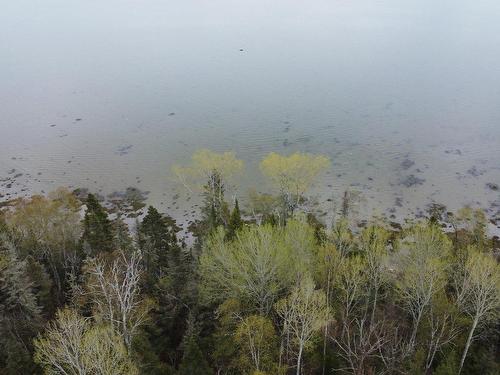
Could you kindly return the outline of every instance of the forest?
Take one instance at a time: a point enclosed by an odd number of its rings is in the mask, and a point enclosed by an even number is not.
[[[317,213],[310,194],[331,161],[322,155],[295,153],[288,156],[271,153],[258,166],[271,187],[269,192],[238,196],[233,188],[245,166],[233,152],[197,151],[188,164],[174,166],[171,173],[185,189],[200,195],[203,201],[197,216],[186,231],[175,219],[151,206],[142,208],[135,217],[111,210],[97,194],[79,194],[62,187],[48,194],[0,203],[0,374],[85,374],[108,375],[135,374],[200,375],[343,374],[366,375],[379,374],[492,375],[500,373],[500,291],[499,238],[488,236],[488,219],[482,210],[468,207],[453,212],[434,204],[424,218],[410,218],[399,226],[383,218],[359,218],[356,214],[356,195],[347,192],[339,198],[332,221]]]

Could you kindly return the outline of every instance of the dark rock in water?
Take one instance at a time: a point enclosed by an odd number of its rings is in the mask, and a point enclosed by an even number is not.
[[[416,177],[417,176],[411,175],[407,176],[403,179],[400,181],[400,185],[402,185],[409,188],[414,186],[421,185],[425,182],[425,179]]]
[[[401,167],[406,170],[407,169],[411,168],[415,163],[415,162],[407,158],[401,163]]]
[[[80,118],[76,118],[75,121],[82,121],[82,119]]]
[[[57,125],[55,124],[51,124],[50,127],[55,127]]]
[[[307,143],[311,141],[312,137],[310,136],[303,136],[298,138],[297,137],[296,142],[301,143]]]
[[[18,173],[14,175],[13,178],[18,178],[24,175],[22,174],[24,173]]]
[[[131,149],[132,149],[133,145],[127,145],[119,147],[115,153],[116,153],[121,156],[128,154]]]
[[[243,49],[239,49],[240,52],[243,52],[245,50]]]
[[[484,171],[482,170],[478,170],[476,166],[474,166],[467,170],[467,172],[468,174],[474,177],[476,177],[480,176],[484,174]]]
[[[175,112],[171,112],[167,115],[170,116],[174,116],[175,114]]]
[[[490,189],[490,190],[497,191],[499,190],[499,188],[498,184],[492,183],[488,183],[487,182],[486,187]]]

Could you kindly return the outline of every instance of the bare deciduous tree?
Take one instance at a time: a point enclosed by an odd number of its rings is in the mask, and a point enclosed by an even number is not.
[[[140,278],[142,270],[141,265],[141,256],[139,252],[134,252],[128,255],[121,251],[115,260],[110,263],[96,258],[90,260],[87,265],[89,276],[87,287],[87,294],[91,300],[96,316],[108,323],[118,332],[122,335],[126,347],[130,350],[133,338],[139,328],[147,319],[151,304],[149,300],[142,299],[140,295]]]
[[[392,339],[389,328],[383,320],[376,322],[370,322],[365,318],[355,318],[348,326],[343,329],[340,337],[333,336],[332,338],[340,350],[339,353],[345,360],[350,367],[341,369],[346,372],[356,375],[361,375],[365,374],[365,368],[368,361],[379,357],[382,348],[389,343]]]
[[[75,310],[69,309],[59,310],[56,316],[56,320],[49,324],[44,334],[37,337],[34,342],[35,350],[34,360],[43,368],[46,374],[79,375],[93,374],[98,375],[133,375],[138,374],[137,368],[132,364],[122,339],[110,326],[103,326],[92,324],[91,320],[80,316]]]

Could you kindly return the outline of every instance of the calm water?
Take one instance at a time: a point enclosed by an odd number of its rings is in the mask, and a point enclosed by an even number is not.
[[[384,214],[398,202],[403,204],[393,214],[400,218],[423,209],[430,201],[441,202],[453,208],[466,204],[483,207],[498,216],[499,192],[487,187],[487,183],[500,184],[500,2],[496,0],[330,0],[326,1],[136,0],[2,0],[0,10],[0,131],[0,200],[52,189],[60,185],[86,187],[105,194],[131,186],[150,191],[149,201],[179,217],[192,210],[172,197],[181,190],[171,177],[170,164],[185,162],[195,149],[233,150],[247,162],[247,173],[242,177],[238,195],[243,196],[249,187],[262,187],[257,162],[269,151],[288,153],[299,150],[330,155],[333,167],[314,191],[321,203],[349,188],[363,191],[362,211]],[[416,182],[408,188],[403,182]]]

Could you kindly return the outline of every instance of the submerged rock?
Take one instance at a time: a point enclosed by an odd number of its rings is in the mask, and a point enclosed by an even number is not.
[[[486,187],[493,191],[498,191],[499,189],[499,185],[495,183],[486,183]]]
[[[411,168],[415,163],[415,162],[407,158],[401,163],[401,167],[406,170],[407,169]]]
[[[407,176],[400,181],[400,185],[402,185],[409,188],[414,186],[421,185],[425,182],[425,179],[414,176],[416,175],[410,174],[412,175]]]

